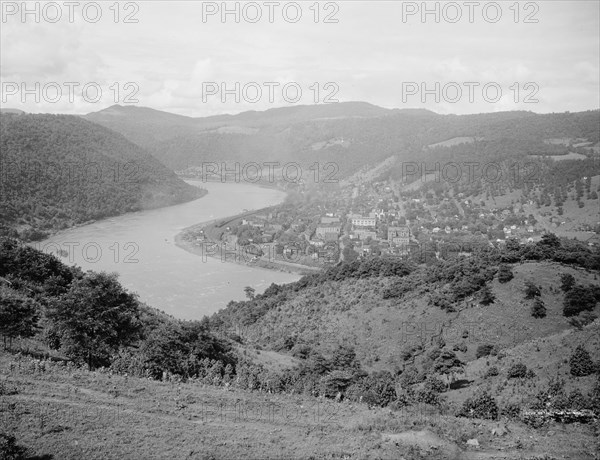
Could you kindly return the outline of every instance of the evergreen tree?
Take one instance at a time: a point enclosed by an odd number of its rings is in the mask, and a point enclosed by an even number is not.
[[[544,318],[546,315],[546,309],[544,303],[540,298],[536,298],[533,305],[531,309],[531,315],[536,318]]]
[[[575,285],[576,284],[574,276],[570,274],[564,273],[563,273],[560,278],[561,284],[561,290],[564,292],[570,291]]]
[[[571,375],[579,377],[582,376],[586,376],[594,373],[595,369],[595,365],[591,359],[590,355],[585,348],[579,345],[575,350],[570,359],[570,371]]]
[[[482,288],[481,293],[481,304],[486,305],[486,306],[491,304],[495,302],[495,297],[489,286],[486,285]]]
[[[506,264],[502,264],[499,266],[498,275],[498,280],[500,283],[504,283],[508,282],[513,279],[514,275],[510,266]]]

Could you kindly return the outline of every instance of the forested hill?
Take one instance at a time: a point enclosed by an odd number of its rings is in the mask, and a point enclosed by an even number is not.
[[[63,115],[22,115],[2,114],[0,118],[0,232],[28,240],[42,237],[47,233],[88,221],[140,210],[170,205],[190,200],[202,195],[200,190],[185,183],[142,148],[132,143],[116,132],[78,117]]]
[[[261,112],[247,112],[235,115],[194,118],[146,108],[115,106],[84,116],[89,120],[121,133],[128,139],[144,148],[166,165],[178,171],[207,162],[297,162],[304,167],[317,163],[335,162],[339,165],[338,179],[349,176],[367,165],[376,164],[394,155],[399,163],[409,161],[422,161],[424,149],[443,154],[433,147],[464,146],[477,139],[477,151],[461,161],[479,161],[479,153],[501,156],[514,150],[521,156],[529,154],[549,155],[564,154],[580,145],[584,155],[597,155],[599,137],[600,111],[541,114],[519,111],[465,115],[441,115],[424,110],[390,110],[364,103],[345,103],[277,108]]]

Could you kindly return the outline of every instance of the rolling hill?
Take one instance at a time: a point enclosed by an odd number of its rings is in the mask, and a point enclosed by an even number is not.
[[[200,196],[200,190],[185,183],[147,152],[118,133],[78,117],[61,115],[23,115],[3,114],[0,118],[0,190],[0,223],[6,232],[27,239],[41,238],[47,233],[85,222],[129,212],[180,203]]]
[[[192,118],[140,107],[113,106],[104,110],[88,114],[85,118],[119,132],[132,141],[146,148],[163,163],[178,171],[207,162],[298,162],[304,167],[316,163],[336,162],[339,166],[339,178],[347,177],[364,166],[378,163],[393,155],[400,161],[421,160],[424,147],[453,139],[470,137],[500,145],[501,150],[511,150],[516,144],[519,155],[553,153],[558,147],[543,141],[554,138],[585,139],[593,144],[599,141],[598,125],[600,121],[600,111],[573,113],[541,114],[520,111],[469,115],[441,115],[425,110],[391,110],[360,102],[277,108],[261,112],[245,112],[235,115],[223,115],[201,118]]]

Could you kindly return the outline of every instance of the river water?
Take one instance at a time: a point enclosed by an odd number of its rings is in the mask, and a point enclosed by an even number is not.
[[[188,180],[191,185],[198,185],[208,190],[208,195],[194,201],[170,207],[127,214],[61,232],[35,246],[47,252],[57,254],[57,248],[67,252],[60,257],[63,262],[71,265],[76,264],[86,270],[117,272],[121,283],[130,291],[138,294],[141,301],[181,319],[200,319],[221,309],[231,300],[245,299],[244,286],[252,286],[259,294],[272,283],[288,283],[300,279],[298,275],[223,262],[215,258],[198,256],[185,251],[174,244],[174,236],[185,228],[195,224],[240,213],[244,210],[259,209],[281,203],[286,195],[281,191],[240,183],[202,183]]]

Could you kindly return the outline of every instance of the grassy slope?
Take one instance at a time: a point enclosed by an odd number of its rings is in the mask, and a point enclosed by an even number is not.
[[[358,358],[366,369],[388,369],[395,366],[401,368],[403,363],[399,353],[409,345],[418,345],[424,337],[427,348],[445,323],[443,337],[448,347],[464,342],[468,351],[457,355],[466,362],[474,359],[478,345],[489,343],[505,348],[510,348],[529,340],[561,332],[573,327],[562,314],[563,293],[557,290],[561,273],[572,273],[581,284],[599,284],[591,273],[549,262],[516,264],[513,268],[515,278],[508,283],[501,284],[495,279],[490,285],[497,299],[494,304],[484,307],[474,301],[460,304],[456,313],[448,313],[438,308],[427,306],[426,294],[409,294],[403,299],[382,300],[382,291],[389,281],[385,279],[350,280],[304,290],[291,300],[270,311],[254,325],[243,328],[243,337],[250,345],[271,346],[280,338],[295,335],[303,342],[313,345],[326,353],[336,348],[338,344],[354,344]],[[526,279],[531,279],[542,287],[542,298],[548,310],[545,319],[534,319],[530,313],[532,302],[524,299],[523,286]],[[470,331],[467,338],[461,337],[464,330]]]
[[[491,436],[491,430],[499,423],[426,414],[414,408],[407,412],[392,412],[387,409],[371,409],[359,404],[320,402],[314,398],[227,390],[190,383],[165,383],[65,368],[54,365],[37,372],[28,358],[19,358],[0,352],[0,381],[19,388],[19,394],[0,396],[0,429],[16,433],[18,443],[29,447],[39,455],[48,453],[58,459],[167,458],[229,459],[242,458],[297,458],[478,459],[532,459],[549,453],[551,458],[592,459],[595,446],[594,427],[569,425],[536,431],[521,424],[505,423],[511,433],[503,437]],[[467,448],[465,441],[471,438],[479,439],[480,449]],[[225,411],[218,412],[219,403],[224,405]]]

